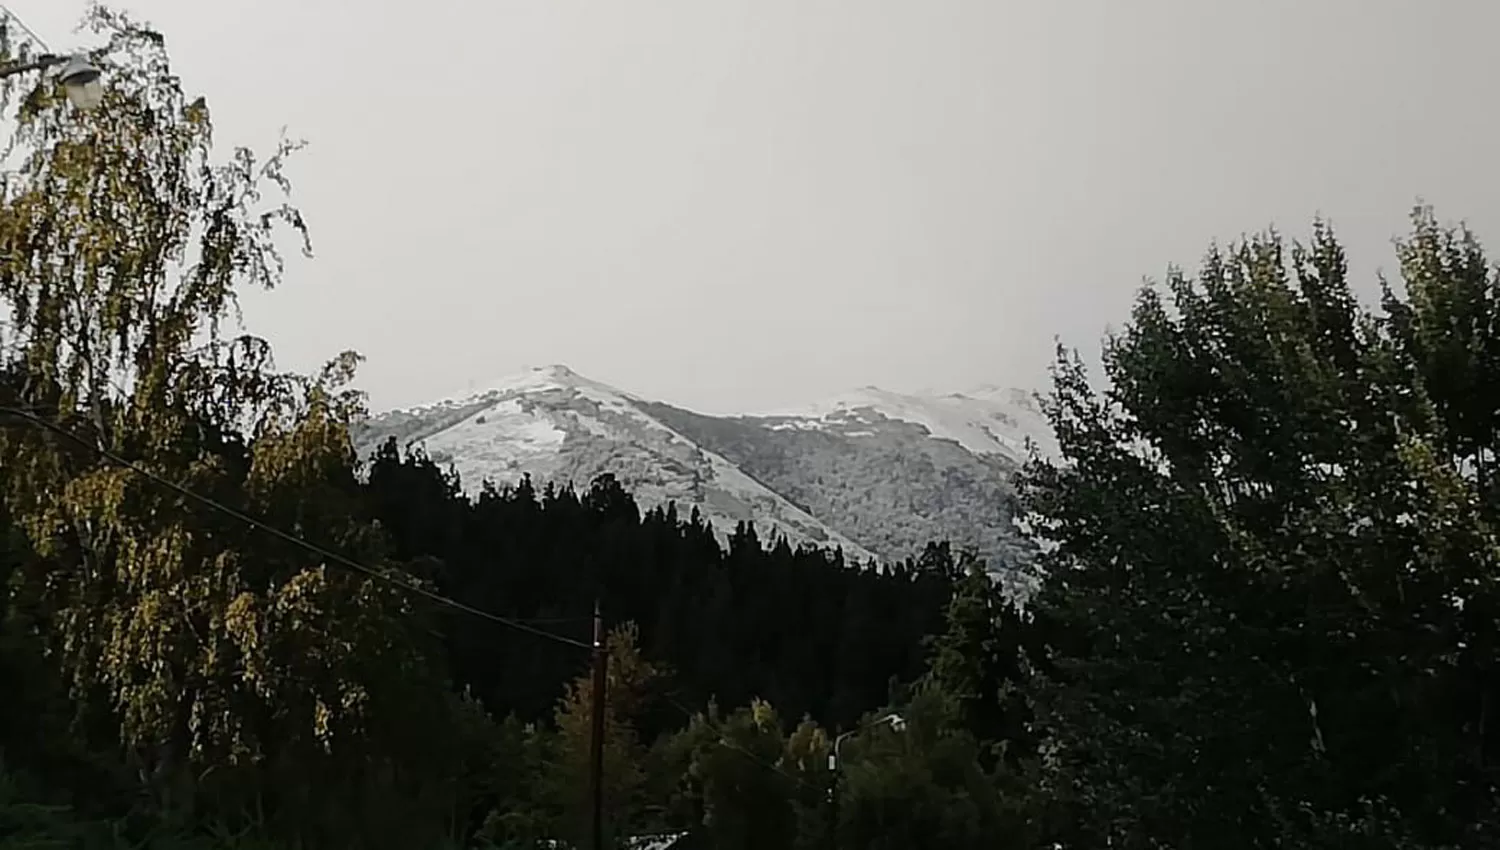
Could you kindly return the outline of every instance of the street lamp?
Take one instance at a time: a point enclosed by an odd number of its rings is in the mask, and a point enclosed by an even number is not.
[[[829,770],[837,772],[840,764],[839,753],[843,742],[852,736],[882,725],[889,725],[897,732],[905,731],[906,723],[905,719],[899,714],[893,712],[854,729],[845,732],[836,737],[833,748],[828,759]]]
[[[58,81],[63,85],[68,98],[74,107],[82,111],[88,111],[98,106],[103,97],[102,71],[83,54],[76,54],[70,57],[49,54],[45,54],[35,60],[0,68],[0,80],[24,73],[60,68],[57,74]]]
[[[103,99],[104,93],[101,70],[81,54],[74,54],[63,66],[57,76],[64,88],[68,98],[75,108],[81,111],[89,111],[97,107]]]
[[[896,732],[903,732],[907,725],[905,719],[898,713],[892,712],[877,719],[845,732],[836,737],[828,758],[828,766],[830,773],[828,796],[830,819],[828,830],[828,843],[831,850],[837,846],[838,809],[838,783],[841,767],[840,753],[842,744],[848,739],[865,731],[887,724]]]

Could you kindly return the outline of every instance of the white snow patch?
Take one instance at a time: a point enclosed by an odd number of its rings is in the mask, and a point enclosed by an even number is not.
[[[870,387],[865,388],[804,407],[750,414],[758,418],[787,418],[772,428],[825,428],[836,422],[859,421],[861,411],[872,411],[888,418],[921,426],[935,438],[950,440],[977,454],[1000,454],[1021,462],[1028,458],[1027,440],[1032,441],[1044,457],[1058,457],[1058,448],[1049,423],[1024,390],[985,387],[965,393],[902,394]]]
[[[563,443],[566,434],[544,415],[526,412],[518,399],[506,399],[453,426],[433,434],[422,441],[429,452],[449,457],[465,484],[476,488],[485,480],[508,484],[522,473],[555,458]]]
[[[740,519],[754,519],[761,540],[768,543],[782,533],[793,543],[814,542],[821,546],[840,546],[850,560],[874,561],[874,554],[832,530],[778,494],[746,475],[727,459],[703,449],[683,435],[638,408],[636,398],[581,376],[564,366],[548,366],[484,383],[483,387],[449,395],[434,404],[405,411],[407,415],[440,417],[442,413],[489,403],[484,409],[418,440],[430,454],[452,464],[467,491],[475,493],[484,481],[509,485],[525,473],[540,481],[553,479],[562,464],[561,453],[567,435],[560,422],[594,436],[669,455],[697,453],[706,466],[700,473],[704,499],[692,499],[693,481],[664,478],[622,482],[632,490],[644,510],[675,500],[682,515],[695,505],[725,540]],[[548,401],[552,396],[589,399],[612,418],[596,418]]]

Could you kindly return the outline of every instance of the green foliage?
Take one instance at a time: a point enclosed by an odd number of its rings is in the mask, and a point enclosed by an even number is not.
[[[637,623],[642,655],[671,667],[678,700],[700,707],[712,698],[732,707],[763,697],[791,718],[809,715],[826,725],[845,725],[887,698],[890,680],[912,681],[925,670],[923,638],[941,626],[944,606],[959,571],[947,547],[935,547],[921,558],[878,571],[850,569],[827,552],[745,542],[726,553],[702,519],[680,518],[670,507],[642,513],[616,480],[602,477],[581,492],[565,486],[491,488],[475,501],[462,497],[455,480],[417,450],[403,454],[389,442],[370,461],[366,499],[399,560],[440,562],[433,581],[442,592],[468,605],[505,616],[556,621],[573,639],[587,638],[586,617],[596,593],[613,621]],[[464,615],[444,616],[443,628],[455,675],[493,714],[546,722],[561,684],[577,674],[577,650],[521,637],[498,639],[493,625]],[[640,720],[648,738],[682,722],[682,713],[659,707]]]
[[[785,742],[779,718],[769,703],[757,701],[720,721],[713,710],[695,719],[684,734],[694,741],[693,759],[686,772],[701,782],[704,831],[712,846],[723,848],[753,848],[791,845],[795,834],[796,821],[793,803],[806,770],[785,771]]]
[[[695,442],[708,447],[817,518],[880,553],[910,553],[914,541],[947,540],[960,549],[975,549],[991,568],[1000,570],[1021,564],[1029,555],[1029,542],[1014,533],[1012,517],[1014,462],[1001,456],[976,456],[957,444],[934,439],[924,426],[862,414],[845,423],[824,423],[835,431],[793,428],[776,430],[774,440],[766,436],[778,423],[761,417],[727,418],[705,416],[661,403],[646,403],[645,411]],[[877,439],[862,437],[856,451],[845,432],[879,435]]]
[[[110,847],[112,836],[106,825],[82,820],[67,806],[41,804],[26,800],[21,793],[19,784],[14,776],[0,769],[0,847],[4,850],[71,850],[75,848],[105,848]]]
[[[553,743],[542,729],[510,717],[500,724],[492,724],[479,705],[466,697],[465,706],[472,714],[476,729],[489,732],[481,736],[461,783],[473,796],[467,809],[482,815],[477,828],[460,830],[459,835],[471,834],[481,847],[511,848],[529,848],[551,838],[556,820],[555,801],[549,799],[549,792],[557,789],[543,787],[542,779],[552,762]]]
[[[979,737],[989,748],[980,759],[989,768],[1002,761],[1012,769],[1035,755],[1036,741],[1028,726],[1033,717],[1025,689],[1035,659],[1045,661],[1045,648],[1031,615],[1018,608],[979,563],[969,561],[946,606],[943,631],[926,639],[930,659],[922,683],[930,691],[942,694],[957,710],[956,722]]]
[[[419,583],[492,615],[547,621],[578,641],[595,597],[611,615],[603,783],[612,846],[646,832],[689,832],[697,847],[1032,848],[1446,848],[1492,846],[1499,837],[1500,484],[1500,280],[1475,239],[1420,210],[1378,311],[1357,304],[1341,246],[1321,223],[1306,246],[1268,235],[1208,255],[1196,280],[1177,272],[1139,295],[1129,326],[1106,345],[1107,389],[1095,389],[1077,358],[1060,351],[1048,407],[1066,462],[1033,462],[1025,481],[1027,520],[1047,541],[1042,595],[1023,612],[974,564],[941,543],[888,568],[852,569],[837,554],[765,541],[746,523],[723,549],[700,517],[640,508],[610,475],[582,490],[523,482],[470,499],[428,458],[387,443],[360,478],[349,430],[362,411],[350,353],[311,376],[277,371],[265,341],[230,334],[237,292],[279,283],[278,232],[306,238],[300,214],[280,200],[291,142],[264,160],[244,150],[216,159],[207,107],[172,76],[161,37],[104,8],[89,18],[110,63],[105,107],[86,116],[66,110],[54,86],[0,88],[15,117],[16,169],[0,177],[0,406],[25,412],[0,421],[0,824],[0,848],[356,848],[581,846],[588,817],[593,688],[584,652],[430,605],[380,578]],[[373,572],[333,569],[317,549],[353,557]],[[180,483],[216,504],[187,500],[150,477]],[[24,425],[36,414],[77,439]],[[0,60],[22,56],[0,35]],[[244,515],[294,536],[267,535]]]
[[[265,161],[239,149],[222,165],[213,159],[211,125],[201,99],[190,103],[168,67],[161,37],[112,12],[96,8],[89,23],[108,43],[108,90],[103,108],[87,115],[72,112],[41,88],[22,104],[14,140],[22,163],[0,183],[0,310],[10,318],[4,402],[53,419],[82,439],[76,446],[37,428],[0,428],[0,503],[32,549],[9,584],[45,636],[41,649],[60,673],[81,732],[117,743],[163,811],[189,813],[199,808],[229,818],[270,806],[291,832],[330,832],[349,844],[402,842],[404,824],[445,800],[429,799],[430,777],[452,755],[441,734],[420,742],[405,731],[423,725],[441,731],[446,702],[409,599],[368,578],[332,572],[300,549],[259,533],[223,512],[184,501],[103,455],[110,451],[239,511],[373,563],[384,562],[378,531],[361,517],[348,424],[360,397],[347,389],[357,358],[344,354],[315,377],[276,373],[263,341],[223,336],[240,287],[273,287],[282,266],[275,242],[280,224],[302,232],[301,217],[286,204],[262,204],[264,185],[287,190],[282,162],[297,146],[286,142]]]
[[[1066,801],[1070,845],[1127,847],[1448,846],[1480,840],[1497,822],[1491,729],[1497,554],[1494,510],[1482,495],[1495,446],[1484,415],[1494,400],[1458,397],[1452,388],[1483,385],[1495,326],[1484,319],[1495,287],[1471,237],[1440,230],[1419,210],[1414,238],[1402,248],[1408,303],[1389,290],[1380,315],[1358,308],[1341,248],[1322,224],[1308,245],[1287,247],[1274,233],[1208,256],[1196,281],[1174,271],[1163,288],[1142,291],[1127,330],[1109,341],[1105,361],[1108,390],[1093,390],[1078,360],[1060,355],[1049,408],[1068,462],[1033,466],[1028,497],[1034,525],[1058,545],[1044,560],[1050,575],[1039,607],[1071,636],[1057,645],[1056,674],[1037,693],[1059,800]],[[1441,387],[1423,377],[1443,373]]]
[[[840,803],[840,846],[879,849],[909,848],[948,848],[993,847],[997,839],[1008,838],[1010,830],[1002,820],[999,788],[980,762],[981,743],[963,727],[960,701],[934,688],[924,688],[901,712],[907,725],[900,732],[882,724],[848,741],[841,754],[846,763]]]
[[[607,835],[611,841],[628,834],[641,823],[641,792],[646,781],[642,767],[646,755],[635,725],[660,671],[640,656],[636,644],[638,632],[632,623],[613,630],[607,640],[603,790]],[[558,814],[554,836],[583,846],[590,821],[589,775],[591,763],[593,682],[591,672],[585,672],[570,685],[555,714],[557,733],[555,747],[544,773],[545,786]]]

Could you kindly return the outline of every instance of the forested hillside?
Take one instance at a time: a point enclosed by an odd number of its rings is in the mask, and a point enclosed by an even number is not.
[[[663,422],[719,454],[816,517],[875,552],[894,558],[914,549],[913,541],[945,539],[961,550],[976,552],[991,570],[1018,589],[1026,584],[1023,573],[1033,547],[1012,525],[1016,506],[1012,479],[1020,464],[1008,456],[976,453],[952,440],[936,439],[925,427],[872,412],[845,420],[819,422],[820,428],[806,427],[806,420],[787,417],[718,417],[702,415],[663,404],[649,404],[645,408]]]
[[[723,550],[699,516],[677,517],[673,507],[643,513],[611,477],[601,478],[583,493],[548,487],[538,494],[528,484],[467,499],[437,466],[420,455],[401,458],[392,441],[373,459],[366,493],[374,516],[386,532],[391,555],[404,563],[431,559],[433,584],[443,593],[490,613],[547,624],[549,631],[588,641],[593,601],[599,598],[610,621],[634,623],[643,654],[671,668],[671,690],[687,704],[702,705],[712,698],[731,706],[765,698],[793,718],[809,717],[844,728],[889,697],[890,684],[914,680],[923,671],[923,637],[941,629],[943,608],[961,572],[946,546],[933,546],[921,559],[877,571],[852,569],[827,552],[759,541],[753,526],[743,527]],[[457,680],[500,717],[514,712],[527,721],[544,718],[556,702],[560,688],[587,660],[576,648],[539,641],[462,613],[442,614]]]
[[[812,516],[708,448],[689,439],[650,414],[638,399],[555,364],[499,379],[470,394],[403,411],[389,411],[354,423],[355,446],[366,457],[393,438],[399,447],[418,446],[437,463],[460,474],[464,492],[477,497],[485,484],[512,487],[528,476],[540,487],[551,484],[585,488],[600,475],[612,475],[646,510],[675,503],[684,514],[696,509],[724,544],[739,524],[756,521],[769,537],[786,536],[793,545],[811,544],[826,548],[841,548],[847,560],[863,564],[875,560],[874,554]],[[900,554],[902,560],[920,551],[925,539]]]
[[[490,380],[467,391],[415,407],[378,413],[354,424],[355,445],[364,458],[390,438],[400,447],[418,446],[439,465],[459,473],[466,493],[475,497],[486,482],[510,487],[529,475],[537,488],[549,483],[586,488],[598,475],[611,474],[646,510],[675,503],[683,515],[696,508],[725,544],[738,523],[755,522],[767,540],[784,534],[792,544],[842,549],[848,562],[899,561],[917,555],[931,540],[947,540],[958,550],[973,551],[1016,593],[1030,590],[1024,569],[1034,545],[1016,530],[1014,480],[1034,438],[1043,454],[1053,457],[1040,414],[1024,394],[986,389],[973,398],[959,393],[902,395],[867,389],[800,411],[750,416],[705,415],[642,398],[553,364]]]

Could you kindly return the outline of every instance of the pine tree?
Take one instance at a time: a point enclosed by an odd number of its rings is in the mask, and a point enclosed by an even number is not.
[[[961,725],[987,744],[990,751],[983,760],[987,768],[993,768],[1002,755],[1011,766],[1033,753],[1035,744],[1027,727],[1031,715],[1024,696],[1025,679],[1029,662],[1023,645],[1031,629],[1028,618],[1007,599],[1001,585],[977,562],[967,562],[964,575],[955,586],[945,611],[945,630],[927,639],[928,667],[921,683],[944,693],[957,702]]]

